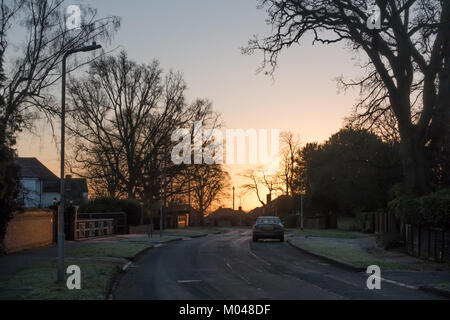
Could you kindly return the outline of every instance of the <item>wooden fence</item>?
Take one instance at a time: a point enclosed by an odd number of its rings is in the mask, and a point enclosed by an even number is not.
[[[410,255],[424,259],[439,262],[450,262],[450,232],[435,228],[423,228],[411,225],[405,225],[405,237],[407,250]]]
[[[401,224],[399,219],[398,219],[391,213],[380,211],[376,212],[373,216],[374,221],[373,225],[375,234],[376,233],[388,233],[401,232]]]
[[[114,235],[114,219],[90,219],[86,220],[76,220],[76,240],[88,238],[98,237],[110,235]]]
[[[126,213],[120,212],[118,213],[78,213],[77,215],[77,219],[82,220],[94,220],[113,219],[114,223],[114,234],[128,234],[129,230],[127,222],[127,217]]]

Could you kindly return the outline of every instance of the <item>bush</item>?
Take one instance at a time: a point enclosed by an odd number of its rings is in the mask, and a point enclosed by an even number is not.
[[[374,231],[374,218],[375,212],[358,212],[356,215],[356,224],[358,231],[366,233],[373,233]]]
[[[438,191],[422,197],[406,196],[402,196],[389,202],[388,206],[389,210],[404,222],[410,224],[420,226],[441,228],[444,229],[450,229],[450,189],[444,189],[439,191]]]
[[[403,245],[400,234],[395,232],[391,232],[389,233],[381,233],[377,235],[377,242],[378,246],[383,248],[384,250],[388,250],[400,247],[404,246]]]
[[[8,223],[13,218],[13,213],[18,207],[15,199],[17,198],[19,190],[18,178],[19,168],[14,162],[15,154],[14,150],[4,145],[0,144],[0,255],[1,257],[4,253],[3,241],[6,234]]]
[[[141,225],[142,216],[143,208],[140,202],[135,200],[104,198],[90,201],[88,204],[81,205],[79,211],[82,213],[96,213],[119,212],[125,212],[127,215],[127,221],[128,225],[136,226]]]

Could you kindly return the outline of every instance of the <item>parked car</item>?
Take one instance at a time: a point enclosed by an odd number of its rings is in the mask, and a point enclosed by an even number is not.
[[[256,221],[255,225],[253,227],[253,241],[255,242],[261,239],[278,239],[282,242],[284,242],[284,227],[280,219],[281,218],[268,216],[262,216],[264,217],[259,217]]]

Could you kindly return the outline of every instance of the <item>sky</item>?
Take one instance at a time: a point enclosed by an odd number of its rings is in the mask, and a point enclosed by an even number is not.
[[[109,48],[126,49],[130,58],[143,63],[149,63],[156,58],[165,70],[181,71],[188,85],[187,99],[206,98],[213,102],[214,109],[221,114],[226,127],[232,129],[276,129],[298,133],[304,143],[316,141],[322,142],[342,127],[344,117],[349,115],[357,97],[357,92],[338,93],[336,78],[342,75],[347,78],[353,78],[361,72],[351,53],[341,44],[327,46],[313,45],[310,37],[282,53],[279,60],[279,66],[272,78],[256,72],[262,61],[261,53],[250,56],[243,55],[240,50],[254,34],[264,37],[270,33],[270,27],[266,25],[266,11],[257,9],[257,0],[135,0],[131,1],[109,0],[92,0],[88,3],[99,10],[99,15],[119,15],[122,19],[121,27]],[[35,127],[34,134],[24,133],[20,135],[18,147],[19,157],[36,157],[58,175],[59,169],[59,156],[48,125],[42,124]],[[236,206],[241,205],[248,211],[259,204],[252,193],[236,198]],[[245,181],[240,176],[242,167],[231,167],[232,184],[238,189]],[[78,4],[75,0],[69,4]],[[231,201],[224,205],[231,206]],[[54,125],[58,126],[56,119]]]

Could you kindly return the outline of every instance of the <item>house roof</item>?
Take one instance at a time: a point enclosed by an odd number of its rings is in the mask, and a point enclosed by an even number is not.
[[[219,208],[213,212],[209,214],[209,216],[214,217],[214,216],[229,215],[237,213],[239,213],[239,211],[234,210],[231,208],[221,208],[223,207]]]
[[[57,176],[41,163],[38,159],[34,158],[17,158],[17,162],[20,167],[20,178],[38,178],[42,180],[59,180]]]
[[[20,168],[19,177],[22,179],[26,178],[39,179],[43,181],[43,192],[59,192],[59,178],[36,158],[18,158],[16,161]]]
[[[60,179],[51,171],[46,167],[36,158],[18,158],[16,162],[20,167],[19,177],[22,179],[39,179],[43,181],[43,192],[60,193]],[[65,180],[66,184],[65,185],[66,193],[67,197],[75,201],[82,199],[83,193],[88,193],[88,188],[86,179],[78,178],[72,178],[71,176],[67,176]]]

